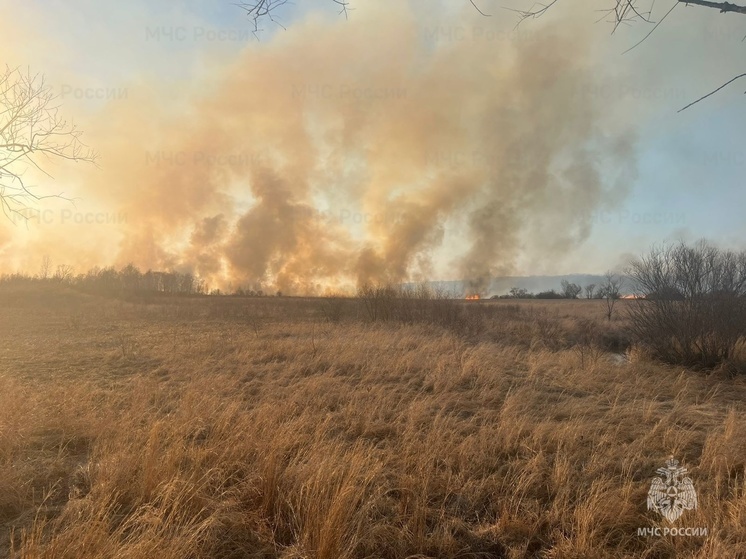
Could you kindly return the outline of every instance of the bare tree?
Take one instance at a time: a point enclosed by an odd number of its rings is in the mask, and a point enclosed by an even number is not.
[[[27,183],[25,176],[28,171],[36,170],[51,178],[41,165],[41,160],[60,159],[71,161],[95,162],[97,155],[84,145],[80,139],[82,132],[61,117],[56,95],[41,75],[7,67],[0,75],[0,206],[6,217],[19,216],[28,220],[31,204],[41,199],[51,197],[64,198],[63,194],[39,195],[33,192],[33,186]]]
[[[54,280],[61,283],[69,283],[73,276],[73,268],[68,265],[61,264],[57,266],[57,267],[53,277]]]
[[[40,267],[39,278],[43,280],[48,279],[50,274],[51,268],[51,260],[49,255],[43,255],[42,262]]]
[[[596,283],[591,283],[586,286],[585,289],[586,298],[589,299],[593,299],[594,293],[596,287]]]
[[[607,270],[604,281],[599,288],[598,294],[604,302],[605,308],[605,314],[608,320],[611,321],[616,303],[620,297],[620,291],[623,285],[623,278],[618,274]]]
[[[519,299],[528,298],[529,294],[527,289],[523,288],[513,287],[509,290],[509,297]]]
[[[582,290],[580,286],[574,283],[570,283],[570,282],[566,280],[562,280],[561,282],[563,297],[570,299],[577,299]]]
[[[629,309],[631,329],[637,340],[659,358],[668,362],[705,367],[712,367],[731,358],[739,342],[746,334],[746,251],[738,252],[724,251],[701,241],[693,246],[688,246],[681,242],[675,246],[653,248],[650,253],[633,262],[628,273],[644,296],[632,304]]]

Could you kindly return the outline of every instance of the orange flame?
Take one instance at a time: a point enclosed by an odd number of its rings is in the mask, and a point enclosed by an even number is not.
[[[480,298],[481,297],[477,294],[472,294],[474,295],[468,295],[464,298],[467,300],[479,300]]]

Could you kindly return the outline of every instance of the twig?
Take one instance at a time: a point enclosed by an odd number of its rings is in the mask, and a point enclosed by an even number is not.
[[[680,112],[679,113],[699,102],[716,93],[731,83],[743,77],[746,77],[746,72],[733,78],[716,89],[700,98],[687,105],[681,109],[676,112]]]
[[[628,49],[621,54],[626,54],[639,45],[649,37],[658,27],[675,8],[679,4],[674,4],[668,12],[662,17],[660,21],[656,23],[649,33],[644,36],[640,41]]]
[[[472,5],[482,16],[487,17],[491,17],[491,14],[487,14],[485,13],[475,4],[474,0],[470,0],[470,2]]]

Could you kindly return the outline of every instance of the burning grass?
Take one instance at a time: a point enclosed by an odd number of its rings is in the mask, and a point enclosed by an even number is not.
[[[617,323],[605,324],[602,308],[593,302],[487,302],[469,307],[468,330],[431,322],[373,321],[350,300],[335,301],[335,321],[322,300],[177,300],[145,305],[95,299],[63,291],[45,295],[0,293],[0,519],[4,554],[23,559],[62,557],[190,558],[215,557],[347,558],[368,557],[737,557],[746,554],[746,382],[716,374],[709,376],[652,363],[631,349],[623,363],[613,363],[596,337],[599,331],[615,340]],[[708,527],[708,538],[637,537],[636,528],[667,525],[644,505],[650,479],[671,453],[688,467],[701,501],[698,509],[684,514],[680,525]]]

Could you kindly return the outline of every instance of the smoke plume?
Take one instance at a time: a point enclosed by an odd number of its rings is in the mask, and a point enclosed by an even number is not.
[[[267,42],[248,45],[235,60],[211,71],[209,81],[198,85],[165,83],[131,86],[129,99],[104,106],[88,129],[88,140],[102,153],[101,170],[85,176],[82,195],[127,215],[110,238],[115,252],[101,251],[102,262],[123,265],[131,262],[142,268],[189,270],[215,286],[263,286],[289,293],[317,293],[368,282],[416,280],[431,277],[434,271],[468,282],[470,292],[485,293],[491,277],[515,272],[519,256],[529,251],[534,259],[557,259],[591,234],[591,212],[623,197],[635,169],[634,138],[609,134],[601,124],[604,106],[593,94],[592,40],[574,24],[535,28],[511,41],[476,40],[472,36],[476,25],[487,25],[471,10],[458,16],[466,37],[448,36],[401,7],[350,20],[297,22]]]

